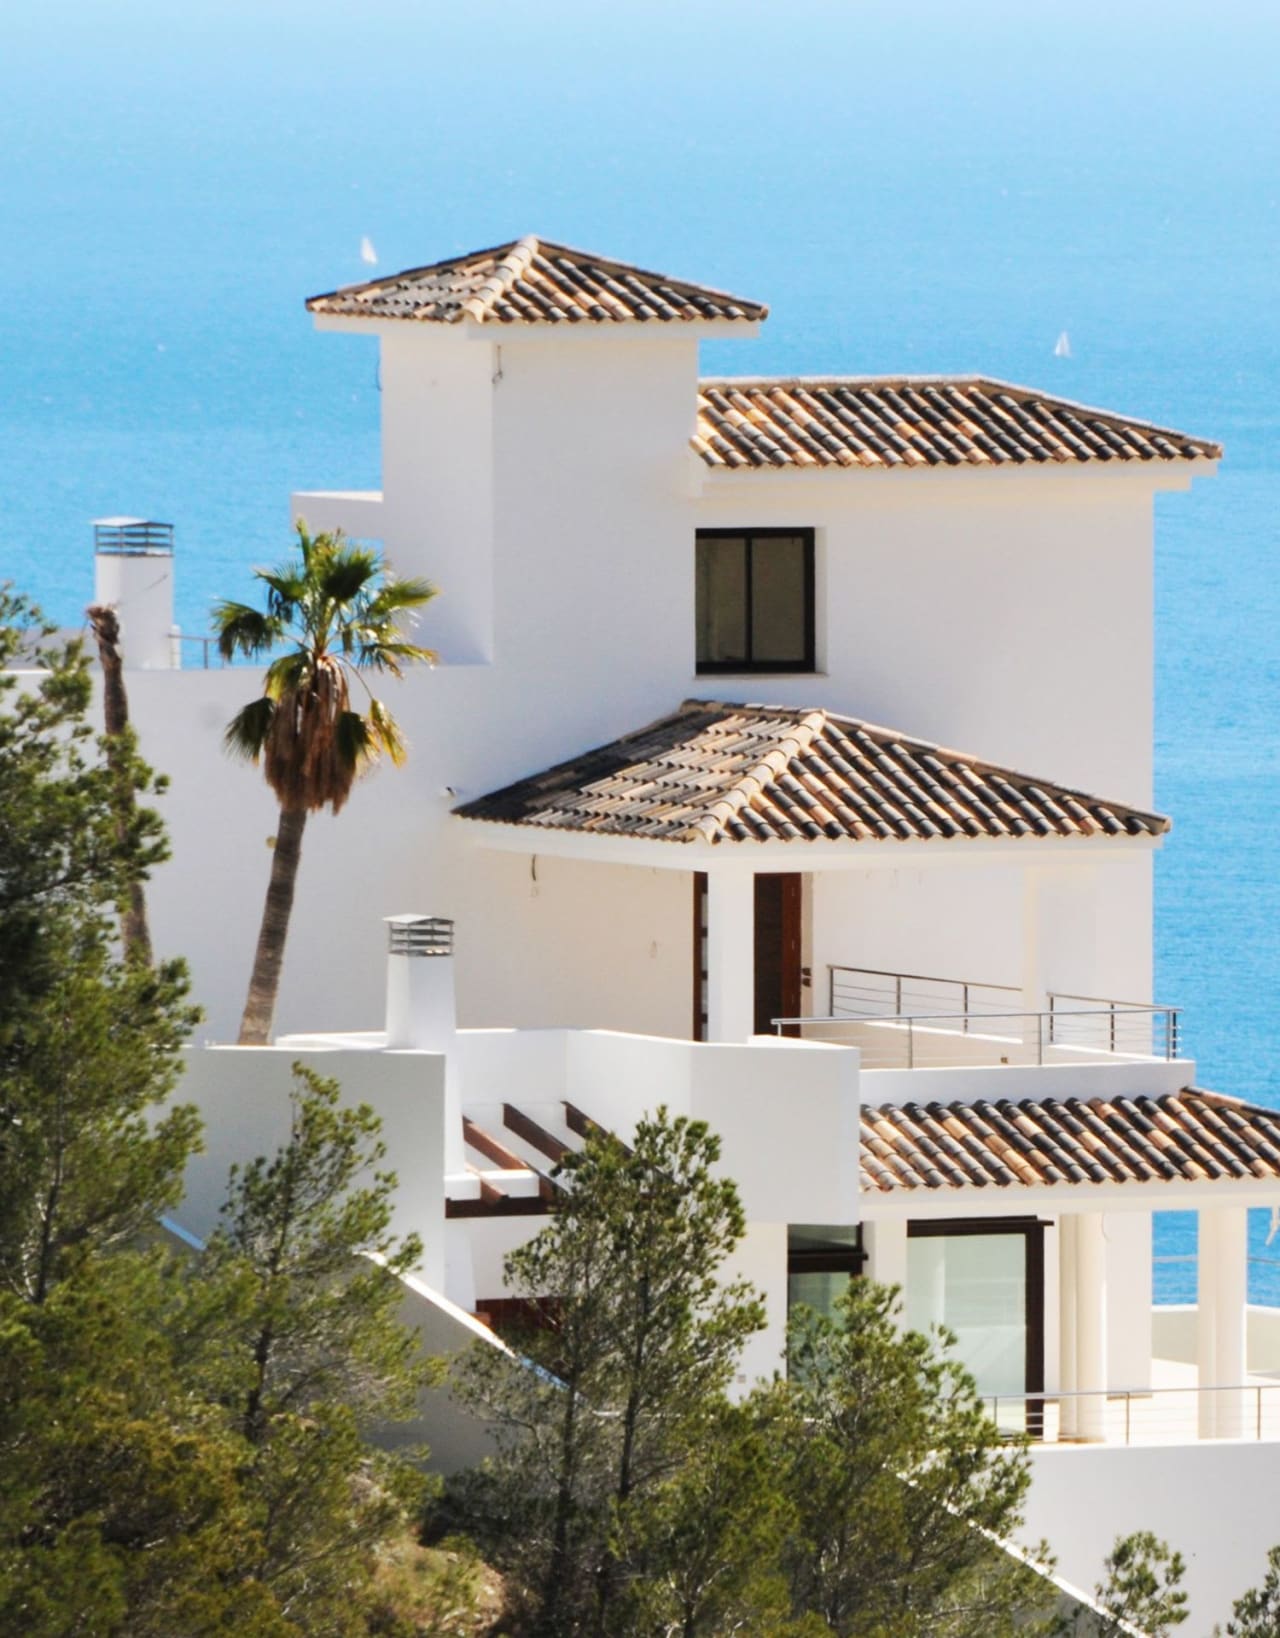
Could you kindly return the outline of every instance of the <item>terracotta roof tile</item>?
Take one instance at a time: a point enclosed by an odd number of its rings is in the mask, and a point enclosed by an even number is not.
[[[1178,1093],[1147,1097],[978,1100],[974,1102],[864,1106],[861,1117],[861,1187],[871,1194],[907,1189],[979,1188],[1061,1184],[1280,1179],[1280,1113],[1190,1087]]]
[[[976,467],[1091,462],[1145,462],[1219,458],[1219,444],[981,376],[834,379],[707,379],[699,384],[697,423],[692,445],[707,465],[715,469]]]
[[[645,728],[457,808],[464,818],[540,828],[673,841],[859,840],[1118,836],[1151,837],[1171,828],[1164,817],[1096,798],[830,711],[692,701]]]
[[[527,238],[310,298],[306,304],[311,313],[438,323],[557,324],[603,324],[619,322],[758,321],[768,316],[766,305],[533,237]]]

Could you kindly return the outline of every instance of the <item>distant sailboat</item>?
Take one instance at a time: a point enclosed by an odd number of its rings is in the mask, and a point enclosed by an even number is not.
[[[369,237],[363,236],[361,242],[360,253],[362,261],[368,265],[376,265],[378,259],[376,251]]]
[[[1059,335],[1053,349],[1054,356],[1060,358],[1070,358],[1072,354],[1068,332],[1064,330]]]

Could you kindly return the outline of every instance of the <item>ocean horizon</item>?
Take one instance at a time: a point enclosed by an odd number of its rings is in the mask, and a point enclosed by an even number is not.
[[[1183,1007],[1183,1036],[1205,1086],[1280,1108],[1273,999],[1280,988],[1280,895],[1274,858],[1280,799],[1280,390],[1280,157],[1274,93],[1280,13],[1259,4],[1163,5],[923,3],[907,17],[889,4],[742,5],[731,17],[664,2],[616,17],[578,3],[504,14],[372,0],[356,22],[332,0],[195,0],[173,15],[142,0],[55,0],[6,20],[0,282],[0,578],[10,578],[61,624],[78,625],[92,590],[92,518],[123,512],[175,524],[179,620],[185,632],[204,632],[213,599],[247,593],[250,570],[288,550],[290,490],[379,486],[377,347],[366,339],[315,334],[302,302],[315,292],[532,232],[768,301],[772,313],[757,340],[705,344],[706,373],[983,373],[1166,424],[1225,444],[1220,475],[1156,502],[1156,803],[1176,824],[1156,863],[1156,1000]],[[1252,1213],[1251,1295],[1280,1304],[1280,1246],[1268,1248],[1268,1214]],[[1190,1263],[1157,1264],[1158,1300],[1193,1300]],[[1194,1247],[1193,1220],[1161,1222],[1158,1255],[1185,1259]]]

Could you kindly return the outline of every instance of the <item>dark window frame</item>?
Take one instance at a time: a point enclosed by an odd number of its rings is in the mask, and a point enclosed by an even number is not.
[[[695,533],[695,553],[698,541],[705,539],[743,539],[745,548],[745,618],[747,658],[743,660],[705,661],[696,658],[697,628],[695,619],[695,670],[698,675],[809,674],[816,672],[816,642],[815,529],[811,527],[723,528],[698,528]],[[803,656],[800,660],[756,661],[749,657],[752,646],[752,542],[769,538],[800,539],[803,545],[804,565]]]
[[[948,1237],[966,1235],[1022,1235],[1025,1243],[1025,1347],[1024,1368],[1028,1434],[1035,1440],[1043,1436],[1043,1400],[1037,1397],[1045,1392],[1045,1232],[1055,1226],[1051,1221],[1030,1217],[956,1219],[914,1219],[907,1222],[907,1238]]]

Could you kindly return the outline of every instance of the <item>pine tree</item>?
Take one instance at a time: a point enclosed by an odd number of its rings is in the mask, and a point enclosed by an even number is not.
[[[633,1582],[645,1572],[642,1549],[653,1537],[639,1515],[675,1476],[719,1412],[744,1341],[764,1323],[761,1304],[747,1285],[720,1280],[720,1267],[746,1227],[735,1186],[717,1175],[718,1141],[701,1122],[670,1118],[663,1109],[638,1125],[630,1147],[601,1132],[561,1164],[566,1197],[546,1228],[506,1261],[507,1285],[541,1308],[544,1323],[520,1337],[519,1347],[533,1369],[516,1367],[490,1349],[474,1354],[461,1381],[462,1394],[493,1416],[501,1453],[489,1473],[463,1488],[462,1511],[509,1570],[534,1632],[561,1635],[622,1630]]]

